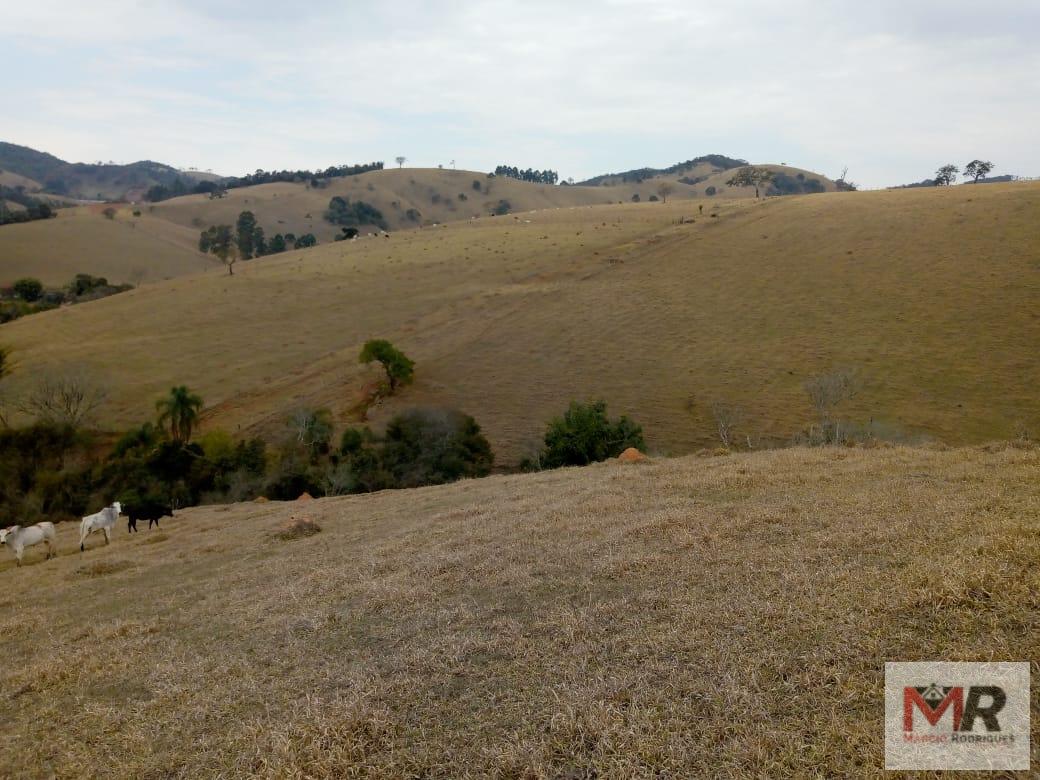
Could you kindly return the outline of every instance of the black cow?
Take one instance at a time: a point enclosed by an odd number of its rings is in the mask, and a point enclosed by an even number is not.
[[[124,504],[123,511],[128,518],[128,533],[137,531],[137,520],[146,518],[149,522],[149,530],[154,523],[158,528],[160,518],[166,516],[172,517],[173,511],[171,505],[159,501],[145,500],[140,502]]]

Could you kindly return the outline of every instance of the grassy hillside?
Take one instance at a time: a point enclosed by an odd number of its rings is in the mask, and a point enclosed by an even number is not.
[[[70,524],[59,525],[60,558],[46,562],[35,548],[17,571],[5,550],[0,569],[0,773],[6,776],[221,777],[882,777],[883,670],[885,660],[1016,660],[1036,658],[1040,599],[1038,450],[897,450],[799,450],[575,469],[338,499],[197,508],[130,538],[121,527],[107,549],[96,538],[81,556]],[[284,541],[273,535],[293,515],[317,521],[324,530],[308,538]],[[922,565],[922,553],[940,550],[942,561]],[[1040,715],[1040,692],[1033,686],[1033,721]]]
[[[814,419],[802,385],[811,376],[847,366],[860,372],[861,391],[839,414],[882,435],[902,439],[936,437],[951,443],[978,442],[1040,428],[1040,368],[1031,357],[1040,338],[1037,217],[1040,185],[996,184],[985,187],[833,194],[709,203],[702,216],[695,201],[573,208],[478,220],[313,248],[240,264],[232,279],[214,270],[88,304],[26,318],[0,327],[0,339],[21,353],[23,370],[10,378],[12,392],[26,386],[35,370],[83,361],[110,379],[112,392],[103,422],[121,426],[149,417],[156,397],[175,384],[187,383],[207,400],[207,423],[241,431],[278,425],[297,405],[329,406],[345,426],[365,385],[379,378],[378,370],[355,363],[362,342],[387,337],[418,362],[417,383],[369,414],[376,426],[401,407],[440,403],[463,409],[484,425],[501,463],[514,463],[536,446],[546,421],[574,398],[603,397],[615,413],[628,413],[644,424],[652,450],[685,453],[716,440],[709,407],[715,400],[744,407],[739,441],[786,441]]]
[[[65,285],[77,272],[105,277],[115,283],[160,280],[217,267],[219,263],[198,253],[196,246],[198,237],[196,232],[144,215],[134,218],[129,208],[120,209],[115,220],[105,219],[99,206],[59,210],[55,219],[3,226],[0,230],[0,286],[25,276],[35,276],[48,285]]]
[[[278,233],[314,233],[321,242],[330,241],[340,229],[322,218],[333,196],[369,203],[381,212],[390,228],[396,230],[489,216],[504,200],[512,213],[567,207],[627,203],[636,195],[644,202],[656,195],[659,185],[666,180],[675,188],[669,199],[705,198],[706,187],[716,186],[716,200],[752,195],[753,191],[730,188],[724,184],[732,175],[703,165],[705,180],[691,187],[677,180],[691,171],[662,174],[639,183],[597,186],[551,186],[523,182],[504,177],[490,178],[479,172],[432,169],[393,169],[329,180],[329,187],[315,189],[304,183],[278,183],[231,190],[224,199],[212,200],[206,195],[185,196],[146,207],[152,215],[198,229],[214,224],[233,224],[242,210],[253,210],[268,236]],[[799,173],[819,180],[827,192],[835,189],[833,182],[810,172],[778,166],[764,166],[794,176]]]

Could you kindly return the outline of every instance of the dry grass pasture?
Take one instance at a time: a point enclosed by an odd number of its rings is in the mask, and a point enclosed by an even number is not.
[[[243,210],[253,211],[268,237],[276,233],[313,234],[322,242],[330,241],[341,230],[323,219],[330,199],[335,196],[372,204],[381,211],[392,230],[489,216],[502,199],[508,201],[513,213],[576,206],[628,203],[637,193],[643,203],[649,200],[662,182],[667,181],[675,188],[669,200],[703,199],[705,189],[710,185],[717,187],[716,199],[745,198],[754,190],[727,187],[725,183],[734,172],[713,173],[706,181],[691,186],[677,182],[678,175],[653,177],[641,183],[610,186],[551,186],[518,181],[507,177],[488,178],[484,173],[452,169],[390,169],[330,180],[329,186],[315,189],[304,183],[277,183],[230,190],[225,198],[212,200],[206,195],[191,195],[144,207],[149,214],[198,230],[213,224],[233,224]],[[762,166],[794,176],[800,173],[816,178],[830,191],[834,191],[834,182],[811,172],[783,166]],[[422,215],[417,219],[408,217],[409,209]]]
[[[7,285],[24,276],[36,277],[51,287],[67,284],[78,272],[105,277],[114,283],[160,280],[202,271],[220,264],[197,251],[198,232],[144,214],[134,218],[131,207],[119,207],[115,220],[106,219],[101,212],[104,205],[59,209],[56,218],[4,226],[0,231],[0,285]]]
[[[514,463],[534,449],[548,419],[574,398],[603,397],[614,413],[628,413],[643,424],[651,450],[678,455],[715,442],[710,406],[716,399],[746,409],[738,440],[786,441],[813,420],[803,387],[807,378],[843,365],[857,369],[863,387],[840,414],[894,439],[937,438],[955,445],[1009,437],[1040,427],[1040,371],[1033,357],[1040,336],[1039,185],[1009,184],[942,189],[849,193],[707,202],[703,215],[694,201],[563,208],[395,232],[392,237],[343,242],[237,264],[234,278],[216,268],[91,303],[28,317],[0,327],[0,341],[15,348],[22,368],[8,380],[10,392],[22,392],[36,372],[82,362],[108,380],[112,392],[100,422],[113,429],[150,418],[156,398],[175,384],[187,384],[207,400],[206,424],[236,433],[276,426],[298,405],[330,407],[343,425],[360,421],[350,411],[379,370],[355,363],[361,344],[369,338],[389,338],[418,362],[417,382],[369,414],[376,427],[397,409],[420,404],[450,405],[472,414],[485,428],[501,464]]]
[[[344,498],[194,508],[130,538],[121,526],[109,548],[94,538],[81,556],[72,525],[59,525],[60,558],[46,562],[34,547],[17,570],[5,550],[0,572],[0,775],[7,777],[193,778],[200,777],[346,778],[882,777],[883,670],[885,660],[1033,660],[1035,678],[1040,636],[1040,451],[1034,448],[896,449],[797,449],[732,456],[618,463]],[[286,541],[276,537],[293,515],[318,522],[322,532]],[[1039,761],[1040,688],[1033,686],[1033,763]]]

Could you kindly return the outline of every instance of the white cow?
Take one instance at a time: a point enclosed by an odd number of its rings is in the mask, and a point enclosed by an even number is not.
[[[56,554],[54,549],[55,533],[54,525],[49,522],[42,522],[32,526],[23,527],[16,525],[10,528],[0,530],[0,543],[5,544],[12,549],[19,567],[25,548],[42,542],[47,545],[46,560]]]
[[[84,542],[91,532],[100,530],[104,533],[106,545],[110,543],[111,537],[111,530],[115,525],[121,512],[121,503],[117,501],[94,514],[82,518],[80,532],[80,548],[81,552],[85,550]]]

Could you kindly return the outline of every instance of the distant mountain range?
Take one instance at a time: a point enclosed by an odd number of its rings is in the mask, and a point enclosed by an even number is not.
[[[42,192],[61,197],[86,200],[139,200],[147,190],[156,185],[172,185],[175,181],[187,179],[192,182],[204,180],[220,180],[218,175],[196,171],[183,171],[165,164],[146,160],[123,165],[96,163],[70,163],[51,154],[15,144],[0,141],[0,184],[13,187],[20,186],[31,192]]]

